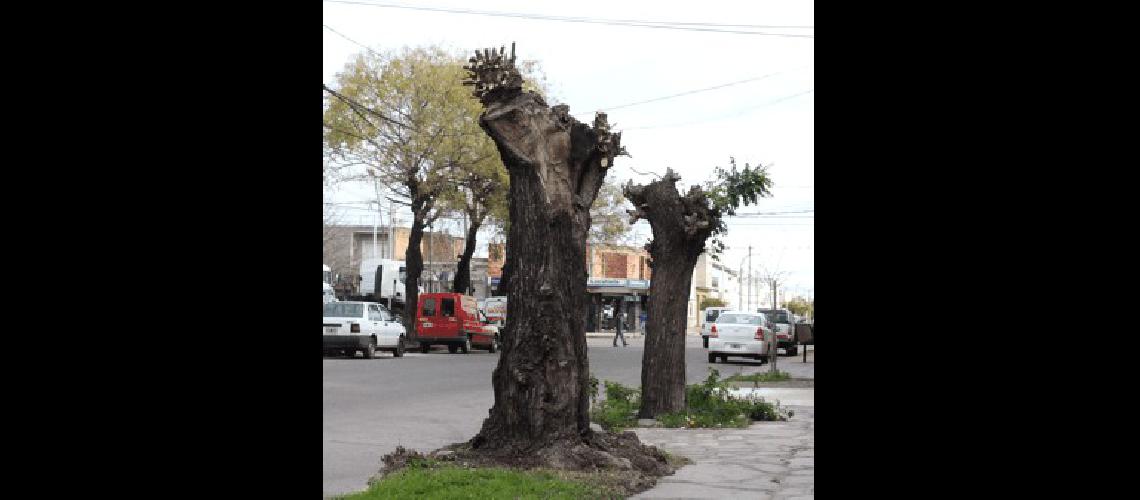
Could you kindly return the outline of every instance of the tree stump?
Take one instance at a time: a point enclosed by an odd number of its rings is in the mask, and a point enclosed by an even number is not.
[[[650,222],[654,239],[645,247],[650,255],[652,274],[647,311],[648,317],[642,367],[642,400],[638,417],[652,418],[663,413],[684,411],[686,407],[685,394],[685,342],[688,302],[693,270],[707,240],[719,224],[721,214],[712,208],[703,190],[694,185],[683,198],[674,185],[681,178],[669,168],[664,177],[647,185],[627,184],[622,191],[636,208],[629,211],[632,224],[642,217]]]
[[[598,113],[591,127],[569,115],[567,105],[549,106],[538,93],[524,91],[514,63],[514,47],[508,58],[503,49],[478,52],[467,68],[472,77],[467,82],[485,107],[479,124],[494,141],[510,176],[509,207],[510,222],[503,281],[508,284],[508,315],[501,337],[501,356],[492,376],[495,402],[479,433],[469,442],[471,451],[482,456],[500,456],[503,462],[571,469],[618,468],[659,476],[673,471],[659,450],[640,444],[631,432],[620,435],[596,434],[589,428],[589,367],[585,334],[586,298],[586,238],[591,223],[589,210],[616,155],[624,153],[620,145],[620,133],[611,133],[605,113]]]

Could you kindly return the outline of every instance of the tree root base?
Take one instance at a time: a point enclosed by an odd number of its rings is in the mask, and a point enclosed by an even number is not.
[[[504,447],[493,449],[474,449],[468,442],[453,444],[426,454],[400,447],[394,452],[383,457],[384,468],[370,482],[377,481],[408,466],[412,461],[436,461],[441,464],[469,468],[507,468],[527,470],[536,469],[556,471],[563,477],[604,484],[622,495],[632,495],[652,488],[660,477],[673,474],[686,460],[669,456],[654,446],[642,444],[632,430],[617,434],[606,432],[591,432],[587,437],[574,441],[555,442],[539,449],[523,453]]]

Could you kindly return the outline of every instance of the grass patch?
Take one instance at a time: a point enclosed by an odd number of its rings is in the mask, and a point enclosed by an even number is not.
[[[545,470],[523,471],[501,468],[468,468],[425,462],[417,462],[374,483],[366,491],[337,497],[341,500],[362,500],[404,498],[445,499],[483,499],[488,498],[531,499],[621,498],[613,489],[578,479],[569,479],[567,475]]]
[[[791,380],[791,376],[786,372],[778,371],[774,372],[766,371],[761,373],[756,373],[748,375],[735,374],[724,380],[727,382],[751,382],[755,383]]]
[[[710,374],[703,383],[686,386],[687,411],[657,415],[657,420],[665,427],[675,428],[684,427],[695,428],[746,427],[754,421],[782,421],[794,416],[794,412],[754,396],[735,396],[728,391],[732,389],[727,380],[720,380],[718,370],[710,369]],[[600,402],[595,401],[591,409],[591,420],[609,430],[618,430],[635,425],[640,401],[639,391],[616,383],[605,381],[606,399]]]

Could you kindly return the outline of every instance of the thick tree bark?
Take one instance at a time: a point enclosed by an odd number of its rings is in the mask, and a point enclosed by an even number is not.
[[[470,263],[476,248],[476,239],[477,233],[481,225],[481,221],[473,218],[467,231],[464,251],[458,263],[456,274],[453,284],[453,293],[459,293],[466,294],[471,287],[470,276]]]
[[[589,429],[588,364],[585,334],[586,291],[585,244],[590,222],[589,209],[616,154],[620,152],[620,134],[611,134],[604,114],[599,113],[592,128],[575,120],[564,105],[549,107],[537,93],[523,92],[512,60],[490,60],[482,53],[479,59],[472,59],[476,93],[486,107],[479,120],[482,127],[495,142],[510,176],[509,205],[510,220],[503,280],[508,286],[508,313],[505,328],[501,333],[502,351],[492,379],[496,401],[479,434],[471,442],[472,448],[510,455],[536,454],[551,464],[571,459],[568,450],[582,448],[591,434]]]
[[[680,178],[670,168],[664,178],[643,186],[626,185],[623,191],[636,208],[630,211],[632,224],[640,218],[649,219],[654,239],[646,246],[651,258],[652,277],[647,308],[648,317],[643,355],[640,418],[653,418],[661,413],[685,411],[685,344],[687,308],[693,270],[706,242],[718,223],[720,214],[710,208],[704,192],[695,186],[682,198],[674,185]]]

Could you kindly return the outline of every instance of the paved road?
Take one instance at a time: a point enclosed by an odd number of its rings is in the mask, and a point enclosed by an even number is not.
[[[469,439],[476,434],[494,401],[490,377],[500,355],[477,350],[465,356],[437,350],[427,354],[409,352],[402,358],[393,358],[388,352],[373,360],[337,358],[325,358],[323,362],[324,492],[326,496],[366,489],[366,480],[380,469],[380,457],[399,446],[426,451]],[[610,339],[590,338],[588,342],[591,371],[597,378],[639,386],[643,339],[631,339],[629,347],[611,348]],[[692,384],[707,377],[707,357],[698,337],[689,336],[686,351],[686,378]],[[796,377],[814,378],[814,355],[812,351],[805,366],[802,356],[781,358],[778,367]],[[750,373],[768,369],[757,362],[740,360],[714,364],[724,378],[735,373]]]

